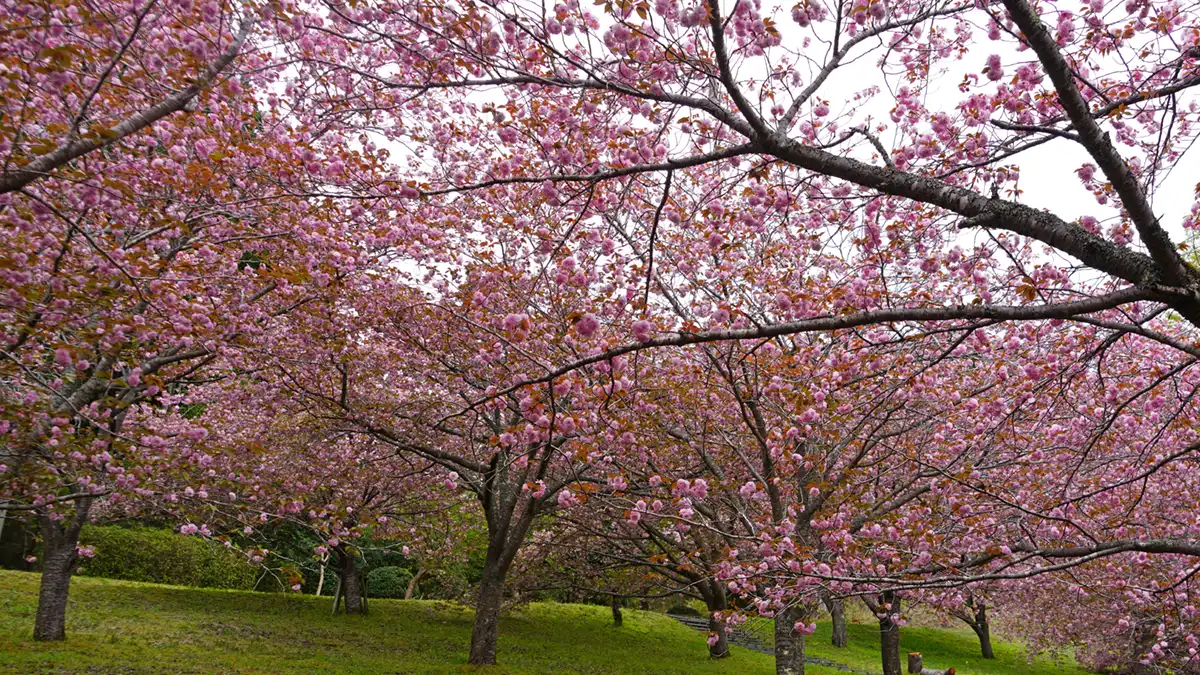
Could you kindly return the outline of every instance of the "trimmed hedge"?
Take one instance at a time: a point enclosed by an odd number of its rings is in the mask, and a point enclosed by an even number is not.
[[[258,569],[236,552],[225,549],[221,545],[198,538],[185,536],[169,530],[143,527],[87,526],[81,532],[80,543],[93,549],[95,557],[81,560],[79,573],[87,576],[198,587],[249,590],[254,587]]]
[[[412,576],[411,572],[405,568],[393,566],[386,566],[370,570],[367,574],[367,584],[369,597],[381,598],[403,599]]]

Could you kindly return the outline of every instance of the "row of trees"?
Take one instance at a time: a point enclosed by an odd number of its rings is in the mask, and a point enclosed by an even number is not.
[[[495,663],[499,616],[512,576],[549,560],[575,582],[616,595],[694,594],[713,612],[713,654],[725,654],[722,629],[754,614],[775,618],[778,673],[803,673],[804,640],[820,608],[861,596],[881,620],[885,673],[897,673],[901,602],[933,602],[988,636],[987,607],[1038,614],[1036,647],[1074,643],[1093,666],[1194,668],[1197,636],[1192,581],[1197,562],[1196,395],[1200,277],[1153,197],[1195,139],[1200,43],[1194,7],[1165,3],[941,2],[802,3],[778,9],[747,0],[441,3],[371,0],[71,3],[0,1],[0,405],[0,509],[38,520],[45,549],[35,638],[61,639],[81,525],[111,510],[177,517],[183,532],[250,541],[265,523],[304,526],[321,537],[313,556],[336,556],[350,611],[358,609],[356,540],[367,534],[398,539],[436,566],[455,555],[455,535],[482,523],[487,543],[469,660]],[[1062,204],[1023,204],[1020,177],[1051,146]]]

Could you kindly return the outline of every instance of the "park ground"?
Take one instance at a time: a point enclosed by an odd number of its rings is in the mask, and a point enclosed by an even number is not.
[[[614,627],[607,607],[535,602],[509,614],[501,625],[500,666],[482,669],[466,665],[472,614],[469,610],[446,602],[372,600],[369,617],[331,615],[328,597],[208,590],[80,577],[73,580],[66,643],[36,643],[29,639],[36,605],[38,574],[0,570],[0,673],[479,673],[746,674],[773,673],[772,657],[736,648],[730,660],[709,661],[703,635],[661,614],[627,610],[623,627]],[[1071,663],[1060,664],[1044,658],[1029,662],[1017,644],[997,643],[997,661],[985,663],[976,656],[977,645],[971,632],[922,627],[905,629],[902,651],[922,651],[929,666],[953,666],[962,675],[1080,675],[1086,672]],[[820,624],[808,652],[867,672],[878,672],[877,637],[865,623],[851,623],[849,648],[829,647],[829,624]],[[839,671],[809,665],[808,674],[833,675]]]

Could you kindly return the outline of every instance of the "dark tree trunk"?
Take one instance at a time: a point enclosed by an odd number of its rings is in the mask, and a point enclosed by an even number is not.
[[[717,639],[709,645],[709,657],[715,659],[724,658],[730,655],[727,633],[723,629],[723,624],[716,617],[716,613],[723,611],[728,607],[728,602],[724,587],[710,579],[698,580],[697,588],[705,602],[708,614],[709,631],[715,633]]]
[[[340,546],[337,550],[339,561],[339,571],[341,583],[341,591],[345,604],[345,610],[347,614],[366,614],[366,607],[362,575],[356,558],[352,552]]]
[[[714,615],[710,613],[709,620],[709,631],[716,633],[716,641],[709,645],[709,657],[715,659],[719,659],[727,657],[731,654],[726,633],[723,625]]]
[[[620,598],[613,594],[611,601],[611,606],[614,625],[618,627],[623,626],[623,615],[622,615]]]
[[[900,628],[896,620],[899,613],[899,600],[893,592],[888,591],[881,594],[879,612],[882,616],[879,621],[881,640],[881,655],[883,670],[883,675],[902,675],[902,669],[899,652],[900,642]]]
[[[950,614],[966,623],[973,631],[979,640],[983,659],[995,659],[991,642],[990,631],[990,626],[987,614],[987,607],[984,601],[971,595],[966,595],[966,609],[954,610]]]
[[[482,484],[477,494],[487,522],[488,544],[484,566],[477,596],[476,613],[470,644],[469,663],[473,665],[496,665],[499,622],[506,577],[519,550],[524,542],[543,499],[553,499],[553,494],[531,499],[524,496],[520,488],[523,479],[510,479],[507,473],[507,465],[500,461],[500,454],[495,454],[488,470],[481,475]],[[547,466],[548,455],[539,461],[543,470]],[[555,443],[545,445],[546,452],[556,449]]]
[[[1132,645],[1133,649],[1132,653],[1133,659],[1129,665],[1127,671],[1129,675],[1156,675],[1162,671],[1154,664],[1141,664],[1141,656],[1149,652],[1157,640],[1156,621],[1151,621],[1142,616],[1137,627],[1137,636]]]
[[[499,555],[494,560],[490,546],[482,577],[477,598],[475,620],[471,640],[469,663],[475,665],[495,665],[499,619],[503,596],[504,584],[507,569],[500,565]]]
[[[4,502],[0,502],[0,568],[26,570],[31,568],[30,564],[26,559],[30,554],[31,544],[33,539],[31,530],[21,518],[3,507]]]
[[[77,549],[80,531],[90,509],[92,499],[84,498],[76,501],[76,513],[67,521],[53,520],[44,514],[38,516],[44,544],[43,565],[33,639],[39,641],[59,641],[65,639],[65,623],[71,577],[78,562]]]
[[[77,541],[64,540],[59,543],[51,544],[51,537],[46,537],[42,573],[33,639],[40,641],[56,641],[65,639],[65,618],[71,577],[77,562],[77,558],[75,549]]]
[[[805,653],[805,639],[804,635],[795,631],[794,626],[795,622],[803,618],[798,610],[794,607],[788,607],[776,612],[774,626],[775,642],[775,657],[776,675],[803,675],[805,671],[804,665]]]
[[[990,627],[986,612],[986,605],[979,601],[975,615],[975,622],[972,627],[979,639],[981,648],[982,657],[985,659],[994,659],[995,657],[990,636]]]
[[[831,616],[832,628],[832,633],[831,642],[834,647],[845,648],[848,644],[848,637],[844,603],[844,599],[832,597],[825,597],[825,604]]]

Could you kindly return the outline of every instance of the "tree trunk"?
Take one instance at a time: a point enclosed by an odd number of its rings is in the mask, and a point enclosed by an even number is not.
[[[986,612],[986,606],[983,602],[979,602],[975,615],[975,622],[972,627],[979,639],[981,648],[982,657],[985,659],[994,659],[995,657],[990,637],[990,627]]]
[[[900,640],[899,624],[895,621],[899,613],[899,600],[892,591],[886,591],[880,595],[880,613],[882,617],[879,621],[881,640],[881,655],[883,670],[883,675],[902,675],[902,668],[899,654]]]
[[[364,615],[368,614],[369,610],[368,606],[369,590],[369,584],[366,576],[360,573],[360,577],[362,602],[362,609],[361,613]]]
[[[0,568],[19,570],[31,570],[31,565],[27,560],[30,551],[31,537],[30,528],[18,517],[10,511],[2,531],[0,531]]]
[[[730,655],[728,637],[723,628],[723,624],[716,617],[716,613],[723,611],[728,608],[728,600],[724,587],[710,578],[708,579],[697,579],[698,583],[696,587],[704,601],[708,612],[708,623],[709,631],[715,634],[716,640],[709,644],[709,657],[715,659],[725,658]]]
[[[366,614],[366,608],[363,593],[363,580],[356,558],[352,552],[340,546],[337,550],[339,561],[339,572],[341,580],[341,590],[345,605],[346,614]]]
[[[848,637],[844,602],[844,598],[826,597],[825,602],[827,608],[831,616],[832,626],[832,631],[831,644],[836,647],[843,648],[848,645]]]
[[[484,475],[483,488],[477,493],[487,522],[488,546],[477,598],[475,619],[471,638],[469,661],[470,665],[496,665],[499,622],[506,576],[538,513],[540,498],[523,497],[519,481],[507,479],[505,466],[499,461],[500,457],[497,453],[493,456],[491,468]],[[552,442],[545,446],[548,450],[556,448]],[[518,505],[523,501],[524,508],[518,511]]]
[[[319,580],[315,595],[319,597],[322,594],[325,581],[326,571],[326,565],[328,558],[328,553],[322,555],[319,573]]]
[[[730,656],[730,650],[727,635],[722,622],[718,621],[714,614],[710,613],[709,620],[709,631],[715,633],[717,639],[709,645],[709,656],[713,659],[720,659]]]
[[[778,611],[775,616],[774,626],[775,642],[775,668],[776,675],[804,675],[805,639],[804,635],[795,631],[794,623],[802,618],[801,613],[794,607],[788,607]]]
[[[503,597],[504,583],[507,570],[500,563],[499,555],[494,556],[490,546],[480,585],[477,599],[475,620],[471,640],[469,663],[475,665],[495,665],[500,611]]]
[[[410,600],[414,597],[419,581],[428,571],[426,568],[419,568],[416,574],[411,578],[409,583],[407,586],[404,597],[405,600]]]
[[[1162,671],[1154,664],[1147,664],[1141,663],[1142,656],[1150,652],[1157,639],[1156,620],[1150,620],[1146,615],[1138,618],[1135,637],[1132,646],[1133,648],[1127,670],[1128,675],[1155,675]]]
[[[56,641],[65,639],[65,618],[71,577],[77,562],[76,541],[65,540],[52,545],[50,537],[45,537],[43,565],[33,639],[39,641]]]
[[[620,598],[613,594],[611,601],[611,606],[614,625],[620,628],[623,624],[623,617],[621,609]]]
[[[911,675],[920,675],[923,669],[923,656],[919,653],[908,653],[908,673]]]
[[[86,520],[91,504],[91,498],[83,498],[76,501],[76,512],[68,521],[54,520],[44,514],[38,516],[44,544],[43,565],[33,637],[35,641],[59,641],[65,639],[65,621],[71,577],[78,562],[77,548],[81,527]]]

